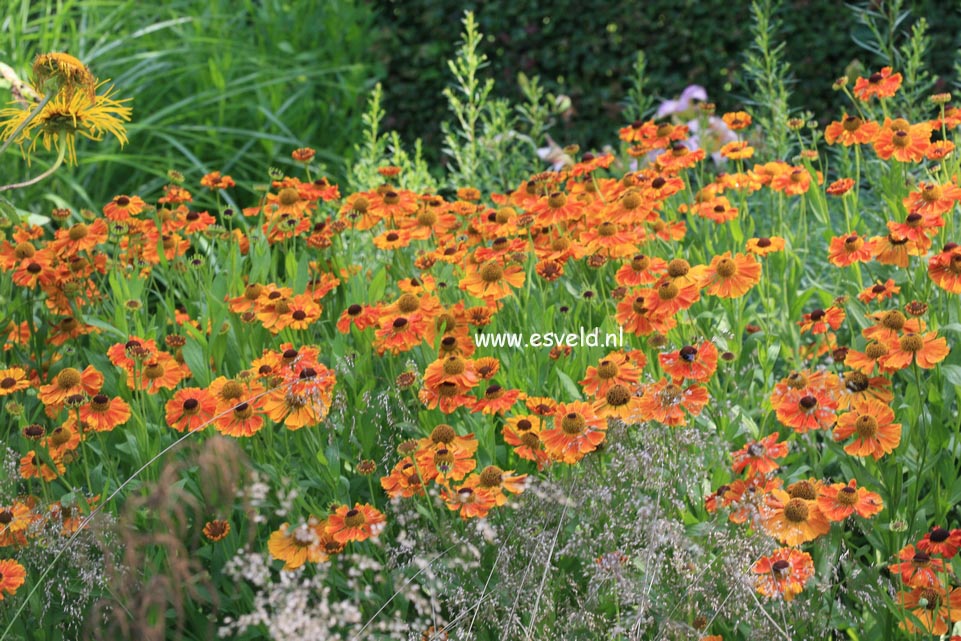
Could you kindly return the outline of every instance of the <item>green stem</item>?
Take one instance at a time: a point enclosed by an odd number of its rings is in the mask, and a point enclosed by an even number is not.
[[[23,182],[4,185],[0,187],[0,192],[16,189],[20,189],[37,183],[52,175],[63,163],[67,149],[65,144],[61,146],[56,162],[52,166],[42,173],[35,177]]]

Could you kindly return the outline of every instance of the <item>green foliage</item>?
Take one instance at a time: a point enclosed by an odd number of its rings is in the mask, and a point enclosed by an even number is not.
[[[779,21],[774,17],[778,4],[769,0],[756,0],[752,2],[753,26],[753,46],[746,54],[744,69],[751,99],[749,103],[761,128],[767,135],[766,143],[776,158],[785,158],[788,149],[787,130],[785,126],[789,112],[789,93],[786,87],[790,66],[784,60],[785,43],[775,44],[778,40]]]
[[[486,35],[481,49],[495,64],[482,71],[496,82],[492,95],[520,101],[519,73],[539,75],[544,91],[569,97],[572,105],[551,133],[561,144],[577,143],[585,150],[596,150],[614,141],[616,130],[637,117],[629,109],[638,50],[646,53],[645,93],[655,100],[677,96],[689,83],[703,85],[720,112],[744,108],[754,96],[744,91],[738,55],[751,43],[751,3],[708,0],[585,3],[563,0],[545,5],[492,0],[483,3],[448,0],[407,0],[379,4],[378,33],[371,44],[384,67],[386,127],[398,130],[406,142],[421,137],[430,162],[439,163],[446,104],[437,98],[449,79],[445,68],[436,62],[455,56],[459,16],[463,10],[474,10],[479,30]],[[831,84],[853,64],[873,70],[889,63],[885,54],[860,48],[854,41],[869,42],[872,35],[857,11],[831,0],[782,3],[777,16],[781,26],[776,42],[785,42],[782,61],[792,70],[792,103],[810,110],[822,125],[833,120],[844,105]],[[891,30],[876,17],[878,28],[892,35],[892,57],[919,17],[926,17],[931,46],[923,55],[924,65],[941,92],[947,78],[953,76],[954,56],[938,54],[961,46],[961,12],[934,0],[910,2],[911,13]],[[887,12],[890,3],[860,3],[854,9],[882,5]]]
[[[92,209],[119,193],[134,193],[163,186],[168,168],[180,169],[194,182],[210,170],[261,175],[269,163],[287,162],[291,149],[312,145],[334,180],[344,176],[343,156],[359,135],[358,100],[373,69],[363,36],[371,28],[371,12],[362,4],[349,0],[322,3],[272,0],[238,2],[186,0],[149,4],[133,0],[104,0],[23,2],[7,2],[0,58],[25,78],[35,54],[65,50],[88,64],[98,77],[111,80],[119,97],[133,97],[134,119],[128,130],[130,141],[121,155],[117,144],[93,145],[80,152],[80,166],[64,178],[55,179],[53,192]],[[27,175],[24,164],[14,159],[15,150],[6,150],[7,175]],[[52,189],[47,185],[30,193],[39,195]]]

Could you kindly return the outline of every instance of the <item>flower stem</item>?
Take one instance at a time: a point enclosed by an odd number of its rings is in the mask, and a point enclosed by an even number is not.
[[[35,177],[23,182],[4,185],[0,186],[0,192],[16,189],[20,189],[37,183],[52,175],[63,163],[67,149],[65,144],[61,148],[56,161],[52,166],[42,173]]]

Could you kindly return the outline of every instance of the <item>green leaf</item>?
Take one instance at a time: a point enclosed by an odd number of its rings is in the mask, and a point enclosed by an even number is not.
[[[184,360],[191,371],[193,377],[197,384],[202,387],[206,387],[210,382],[210,374],[204,354],[204,349],[194,337],[191,336],[186,339],[186,343],[182,349]]]
[[[566,393],[574,400],[581,400],[582,396],[578,387],[570,377],[564,372],[558,369],[554,369]]]

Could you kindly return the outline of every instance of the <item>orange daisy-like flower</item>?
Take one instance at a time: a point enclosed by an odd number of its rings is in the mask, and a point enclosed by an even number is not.
[[[416,463],[426,480],[433,480],[443,486],[449,486],[451,481],[461,481],[476,468],[477,463],[471,452],[453,446],[439,445],[418,451],[416,458]]]
[[[834,423],[837,401],[834,395],[830,390],[813,387],[780,396],[776,400],[772,395],[772,404],[775,404],[775,413],[777,420],[787,427],[794,429],[798,433],[804,433],[810,430],[830,428]]]
[[[667,380],[663,379],[645,387],[638,407],[640,419],[659,422],[671,426],[687,425],[687,417],[685,410],[693,416],[698,416],[709,401],[709,395],[707,390],[704,386],[695,384],[685,388]]]
[[[615,280],[619,286],[629,287],[650,284],[658,280],[666,270],[667,264],[663,259],[642,254],[635,254],[630,261],[625,263],[618,271],[615,276]]]
[[[792,496],[782,489],[773,489],[766,498],[766,505],[761,515],[763,528],[784,545],[795,546],[816,539],[830,530],[830,523],[818,506],[817,501]]]
[[[738,160],[751,158],[754,154],[754,148],[746,141],[734,141],[724,145],[719,152],[722,157],[728,158],[734,160]]]
[[[919,541],[917,545],[918,549],[929,554],[937,554],[941,555],[946,559],[951,559],[956,555],[961,547],[961,529],[948,530],[939,526],[932,526],[931,530]]]
[[[953,294],[961,294],[961,246],[954,243],[947,243],[940,253],[933,255],[928,261],[928,275],[937,286]]]
[[[122,398],[116,397],[112,398],[98,393],[91,398],[89,402],[80,408],[80,419],[91,430],[101,432],[110,431],[123,424],[131,417],[131,408]]]
[[[65,472],[66,468],[60,457],[53,457],[53,461],[55,465],[56,469],[51,468],[50,466],[42,461],[35,451],[31,450],[20,459],[20,473],[22,479],[40,478],[47,482],[52,481]]]
[[[224,175],[219,171],[213,171],[203,176],[200,182],[201,186],[214,190],[226,189],[235,186],[235,182],[230,175]]]
[[[868,518],[877,514],[883,509],[883,502],[879,494],[857,487],[856,480],[852,479],[848,484],[838,483],[823,487],[817,499],[820,509],[830,521],[841,521],[856,513],[863,518]]]
[[[814,574],[814,565],[812,557],[808,553],[792,548],[780,548],[771,555],[761,558],[753,567],[753,571],[756,575],[755,584],[757,592],[770,598],[782,598],[786,601],[790,601],[801,592]]]
[[[162,389],[173,389],[181,382],[185,374],[184,368],[171,354],[160,351],[153,358],[144,362],[139,383],[139,389],[151,393],[155,393]]]
[[[676,380],[685,379],[698,382],[707,382],[717,369],[718,350],[712,342],[704,340],[698,346],[686,345],[676,352],[664,353],[659,354],[658,359],[665,372]]]
[[[923,122],[912,125],[907,120],[900,118],[893,120],[886,118],[884,125],[874,141],[874,149],[879,158],[886,161],[892,157],[901,162],[919,162],[923,160],[930,145],[930,139],[932,128],[928,122]]]
[[[915,587],[909,592],[900,592],[899,599],[901,607],[910,611],[920,624],[916,624],[913,619],[906,618],[898,625],[910,634],[916,634],[923,630],[936,636],[945,635],[948,631],[948,622],[958,620],[961,613],[961,588],[953,588],[948,594],[941,585]]]
[[[586,371],[586,376],[580,383],[583,387],[585,394],[595,397],[604,395],[612,387],[619,384],[632,389],[637,383],[640,377],[640,368],[643,368],[644,363],[636,364],[625,354],[617,352],[612,352],[599,362],[597,367],[589,366]]]
[[[761,281],[761,265],[757,260],[747,254],[737,254],[732,257],[731,252],[726,252],[719,256],[715,256],[705,273],[704,282],[706,293],[724,298],[736,298],[742,296],[752,287]]]
[[[883,67],[881,71],[872,74],[866,78],[860,77],[856,80],[853,92],[858,99],[864,101],[868,101],[871,97],[886,98],[892,97],[900,87],[903,79],[901,73],[892,73],[892,67]]]
[[[850,146],[856,144],[871,144],[880,132],[880,125],[872,121],[866,121],[856,116],[845,114],[840,121],[831,122],[825,130],[825,141],[829,144],[840,143],[845,146]]]
[[[901,424],[892,422],[895,416],[894,412],[889,406],[875,399],[866,399],[853,404],[853,411],[839,415],[834,431],[835,439],[839,441],[855,435],[855,440],[844,448],[845,452],[857,456],[871,456],[876,460],[893,451],[900,444],[901,434]]]
[[[103,207],[103,212],[107,219],[117,222],[123,222],[140,213],[145,209],[146,204],[140,197],[136,196],[119,195]]]
[[[927,183],[922,181],[919,185],[917,190],[912,192],[902,201],[909,213],[917,213],[924,216],[944,214],[950,211],[961,198],[961,188],[950,183],[943,185],[936,183]]]
[[[748,477],[756,475],[765,475],[775,471],[780,467],[775,459],[784,458],[788,453],[788,442],[778,442],[778,433],[774,433],[757,441],[750,442],[740,449],[733,453],[733,464],[732,468],[735,473],[745,471]]]
[[[931,369],[945,358],[950,351],[945,338],[937,336],[937,332],[932,331],[924,334],[920,333],[908,332],[896,340],[889,339],[885,344],[889,352],[880,358],[880,363],[886,368],[898,370],[906,368],[913,363],[923,369]]]
[[[893,279],[889,279],[883,284],[878,281],[872,286],[866,288],[859,293],[858,298],[862,303],[868,303],[877,301],[880,302],[891,298],[900,292],[901,288],[894,283]]]
[[[743,111],[725,113],[720,117],[730,130],[737,131],[743,129],[751,125],[752,121],[751,115]]]
[[[503,429],[503,435],[505,443],[513,447],[515,452],[521,459],[537,462],[538,469],[542,469],[548,461],[548,454],[545,450],[541,437],[543,426],[543,421],[541,417],[536,415],[519,415],[508,419],[505,423]]]
[[[651,295],[658,295],[654,290],[640,290],[636,294],[627,296],[618,304],[615,319],[628,332],[640,336],[650,335],[656,332],[665,333],[676,326],[676,320],[668,306],[649,306],[649,301],[653,301]],[[677,289],[675,285],[674,292],[667,288],[666,293],[677,295]]]
[[[442,492],[442,497],[450,510],[458,512],[462,519],[486,517],[490,509],[496,505],[494,493],[490,490],[479,487],[470,487],[466,485],[456,490],[446,488]]]
[[[893,564],[888,566],[889,570],[900,577],[904,584],[912,587],[927,586],[937,586],[941,583],[938,573],[945,572],[945,564],[942,559],[934,558],[924,551],[916,550],[914,545],[907,545],[900,551],[898,556],[900,563]]]
[[[216,519],[211,521],[206,522],[202,530],[205,537],[209,540],[215,542],[222,540],[228,535],[231,529],[228,521],[219,519]]]
[[[372,537],[376,538],[386,525],[386,517],[371,505],[357,503],[351,508],[345,505],[339,507],[328,517],[326,531],[337,543],[345,543],[353,541],[360,542]]]
[[[241,402],[215,420],[215,427],[218,432],[230,436],[239,438],[252,436],[263,427],[264,417],[258,408],[247,402]],[[218,404],[218,410],[217,414],[221,414],[223,411]]]
[[[544,443],[545,449],[552,459],[571,464],[577,463],[584,455],[595,450],[606,438],[607,421],[596,413],[590,404],[578,401],[558,405],[553,416],[555,428],[540,433],[540,439]]]
[[[308,522],[297,527],[290,527],[288,523],[283,523],[280,528],[271,534],[268,541],[268,550],[272,557],[285,562],[284,570],[293,570],[302,566],[306,563],[319,563],[326,562],[329,558],[323,543],[323,536],[326,522],[318,522],[315,518],[311,518]]]
[[[188,387],[177,391],[165,405],[165,418],[168,425],[179,432],[190,431],[195,431],[205,426],[217,413],[217,399],[208,391],[202,388]]]
[[[469,269],[467,276],[460,281],[460,287],[472,296],[490,301],[499,300],[510,295],[512,287],[517,288],[523,285],[525,276],[523,268],[517,265],[505,266],[495,261],[491,261]]]
[[[798,322],[802,334],[809,332],[814,335],[819,335],[828,332],[828,329],[838,330],[846,317],[845,311],[838,307],[832,306],[825,310],[818,308],[807,314],[802,317],[802,321]]]
[[[82,395],[93,396],[98,392],[103,384],[103,376],[91,365],[89,365],[81,372],[70,366],[60,371],[50,383],[39,388],[38,399],[46,405],[59,409],[69,396]]]
[[[838,267],[843,267],[848,266],[856,262],[869,262],[872,257],[872,247],[867,242],[855,232],[850,234],[832,238],[829,247],[828,259],[830,263]]]
[[[391,498],[403,497],[409,498],[415,495],[421,495],[425,493],[424,485],[425,481],[412,457],[405,457],[396,464],[390,474],[381,478],[380,483],[386,494]]]
[[[844,177],[846,178],[841,178],[831,183],[825,190],[828,195],[837,196],[841,196],[849,192],[854,187],[854,180],[851,178]]]
[[[378,354],[382,355],[388,351],[392,354],[397,354],[411,350],[422,342],[428,331],[428,323],[419,313],[408,317],[404,316],[399,316],[377,330],[375,344]]]
[[[6,396],[25,389],[29,388],[31,385],[24,370],[18,366],[12,368],[0,370],[0,396]]]
[[[26,572],[24,567],[15,560],[11,559],[0,559],[0,601],[7,597],[11,597],[15,595],[18,589],[25,582]]]
[[[506,493],[518,495],[524,491],[527,479],[527,474],[515,475],[513,471],[506,471],[492,465],[487,467],[478,474],[473,474],[465,480],[463,487],[477,488],[492,493],[496,506],[505,506],[508,498]]]
[[[775,235],[774,237],[762,237],[749,239],[746,244],[746,251],[757,256],[765,256],[769,254],[783,250],[785,245],[784,239]]]

